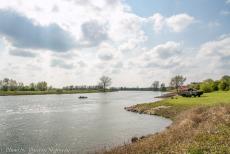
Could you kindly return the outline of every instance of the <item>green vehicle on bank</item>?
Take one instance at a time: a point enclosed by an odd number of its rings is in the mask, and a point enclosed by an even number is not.
[[[180,93],[181,96],[186,97],[201,97],[199,96],[203,95],[203,91],[198,90],[191,88],[189,88],[189,89]]]

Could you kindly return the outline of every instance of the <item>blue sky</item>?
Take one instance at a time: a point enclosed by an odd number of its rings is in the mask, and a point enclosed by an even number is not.
[[[213,1],[207,0],[147,0],[143,1],[137,0],[126,0],[126,2],[131,8],[134,13],[138,15],[143,17],[147,17],[151,16],[157,12],[165,16],[170,16],[175,14],[186,13],[195,17],[197,21],[196,25],[189,29],[188,29],[183,33],[177,34],[179,33],[168,33],[160,37],[164,37],[159,39],[159,36],[155,39],[156,36],[153,33],[150,37],[158,42],[165,41],[166,36],[170,41],[170,39],[179,40],[183,40],[187,42],[190,46],[198,45],[213,38],[216,38],[223,34],[230,33],[230,15],[222,15],[221,12],[226,11],[230,12],[230,3],[226,5],[226,0],[211,0]],[[213,28],[209,28],[209,23],[220,23],[219,27]],[[147,30],[148,34],[152,32]]]
[[[196,81],[201,81],[208,78],[217,79],[226,74],[230,75],[230,0],[146,0],[142,1],[138,0],[34,0],[16,0],[12,1],[4,0],[0,0],[0,78],[6,77],[13,78],[19,81],[27,83],[41,81],[46,81],[52,85],[57,87],[61,87],[67,85],[96,85],[100,76],[107,75],[111,77],[113,81],[113,86],[150,86],[155,79],[168,84],[172,76],[179,74],[183,75],[187,77],[187,82]]]

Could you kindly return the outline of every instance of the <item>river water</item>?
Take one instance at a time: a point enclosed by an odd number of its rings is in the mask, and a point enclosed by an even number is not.
[[[131,137],[138,136],[138,137],[163,130],[166,127],[171,124],[170,120],[156,116],[144,115],[125,111],[124,107],[140,103],[156,101],[155,96],[160,95],[160,92],[120,91],[122,92],[100,93],[81,94],[61,95],[47,95],[25,96],[4,96],[0,97],[0,153],[35,153],[39,154],[46,153],[78,153],[80,154],[95,151],[104,148],[108,148],[125,143],[130,142]],[[77,99],[81,95],[88,96],[88,99]]]

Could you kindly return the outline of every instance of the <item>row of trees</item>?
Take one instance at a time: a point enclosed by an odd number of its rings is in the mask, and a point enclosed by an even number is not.
[[[166,91],[166,87],[165,83],[160,83],[160,81],[154,81],[151,86],[153,91]]]
[[[112,84],[112,79],[110,77],[106,76],[102,76],[99,81],[98,85],[94,86],[84,86],[86,85],[82,86],[72,86],[74,85],[63,87],[63,90],[99,90],[97,89],[102,90],[105,92],[108,87]]]
[[[24,85],[24,83],[20,82],[18,82],[15,80],[7,78],[2,79],[4,80],[0,80],[0,90],[7,91],[45,91],[49,89],[49,90],[53,89],[52,87],[48,87],[48,86],[47,82],[44,81],[36,83],[32,83],[28,85]],[[106,76],[102,76],[100,79],[99,84],[95,86],[68,86],[61,88],[64,90],[96,90],[101,89],[104,91],[111,85],[112,81],[112,80],[110,77]]]
[[[226,75],[224,76],[219,80],[208,79],[198,83],[194,82],[190,84],[189,83],[189,87],[204,91],[205,92],[211,92],[220,90],[222,91],[226,91],[230,90],[230,76]]]
[[[18,82],[15,80],[7,78],[6,78],[2,80],[0,80],[0,90],[7,91],[46,91],[48,88],[48,84],[44,81],[36,83],[32,83],[28,85],[24,85],[22,82]]]

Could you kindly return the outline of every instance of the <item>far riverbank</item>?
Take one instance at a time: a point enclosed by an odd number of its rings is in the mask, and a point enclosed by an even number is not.
[[[100,93],[104,91],[98,90],[48,90],[46,91],[0,91],[0,96],[9,96],[26,95],[43,95],[58,94],[56,95],[63,94],[79,94],[83,93],[81,94],[88,93]],[[113,90],[106,90],[106,92],[116,92]]]

